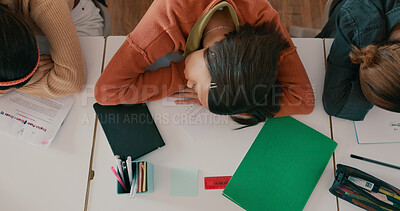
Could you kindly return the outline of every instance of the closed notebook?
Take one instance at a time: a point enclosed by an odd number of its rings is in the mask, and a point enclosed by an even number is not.
[[[287,210],[294,211],[303,209],[332,155],[337,145],[337,143],[315,130],[298,121],[291,117],[270,118],[265,124],[242,161],[223,192],[223,195],[243,208],[247,210]]]
[[[146,104],[127,105],[103,106],[96,103],[93,106],[94,108],[100,123],[103,129],[114,155],[119,155],[123,157],[131,156],[133,160],[165,145],[163,140],[146,105]]]

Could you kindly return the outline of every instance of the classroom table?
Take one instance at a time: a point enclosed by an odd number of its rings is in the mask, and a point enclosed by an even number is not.
[[[82,37],[80,39],[87,69],[87,83],[82,93],[76,95],[74,104],[54,140],[48,148],[42,148],[1,136],[0,141],[0,161],[2,169],[2,173],[0,177],[0,210],[14,211],[15,210],[56,210],[60,211],[83,210],[85,202],[88,181],[89,165],[93,140],[95,121],[95,114],[92,108],[94,101],[93,88],[100,74],[103,59],[104,47],[104,37]]]
[[[322,97],[323,85],[325,74],[325,68],[324,45],[322,39],[312,38],[293,38],[293,41],[297,48],[298,53],[306,70],[314,91],[315,99],[315,107],[313,112],[308,115],[294,115],[293,117],[320,132],[330,138],[331,138],[330,122],[329,117],[324,111],[322,103]],[[333,156],[332,156],[326,168],[306,205],[305,210],[337,210],[336,198],[328,190],[331,186],[334,180],[334,167]]]
[[[400,166],[400,143],[374,144],[358,144],[357,141],[356,134],[353,121],[332,117],[332,121],[333,139],[339,144],[335,152],[335,158],[336,164],[342,164],[357,168],[382,180],[396,187],[400,187],[400,171],[398,170],[382,166],[352,158],[350,158],[350,154],[353,154],[372,159]],[[343,211],[362,210],[362,209],[339,198],[338,202],[339,210]],[[326,51],[328,56],[333,40],[328,38],[325,42]]]
[[[87,210],[92,211],[121,210],[172,210],[176,211],[183,210],[242,210],[239,206],[222,196],[222,190],[204,190],[203,177],[211,176],[233,175],[233,174],[261,129],[263,124],[239,130],[232,130],[239,126],[231,120],[215,126],[219,129],[207,131],[200,140],[194,141],[187,136],[178,125],[173,124],[173,122],[163,123],[156,121],[157,126],[165,142],[165,146],[140,158],[149,162],[154,165],[154,193],[148,193],[137,195],[135,199],[129,199],[127,195],[116,195],[117,183],[115,177],[110,170],[110,166],[115,166],[115,160],[104,133],[99,123],[96,130],[92,169],[95,173],[94,179],[90,181],[90,185]],[[330,137],[330,127],[329,118],[323,110],[321,101],[324,72],[323,41],[319,39],[293,39],[298,47],[298,51],[308,73],[316,95],[316,107],[311,115],[298,115],[294,117],[324,134]],[[198,181],[198,195],[194,197],[180,197],[170,196],[169,190],[170,172],[172,168],[190,168],[199,170]],[[333,163],[331,159],[304,210],[337,210],[335,197],[327,191],[333,180]],[[125,37],[108,37],[106,41],[105,66],[125,39]],[[148,103],[149,109],[153,115],[163,113],[163,104],[157,101]]]

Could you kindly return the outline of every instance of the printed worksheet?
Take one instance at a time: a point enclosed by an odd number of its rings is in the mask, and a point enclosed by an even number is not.
[[[33,96],[17,91],[11,91],[0,98],[0,133],[18,140],[39,146],[49,146],[56,135],[60,127],[73,104],[75,99],[74,96],[69,96],[64,98],[56,99],[44,98]]]
[[[374,106],[365,117],[364,121],[355,121],[354,126],[356,131],[357,139],[359,144],[384,143],[389,143],[400,142],[400,113],[391,112],[378,107]]]

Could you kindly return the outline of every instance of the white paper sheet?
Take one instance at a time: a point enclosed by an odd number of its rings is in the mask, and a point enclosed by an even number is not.
[[[0,98],[0,133],[31,144],[39,146],[49,146],[56,134],[74,102],[74,95],[59,99],[53,99],[37,97],[16,91],[11,91]]]
[[[160,103],[164,111],[160,117],[156,115],[152,117],[157,121],[161,121],[161,123],[171,123],[181,128],[185,134],[194,141],[198,141],[202,139],[206,133],[211,131],[218,127],[224,127],[228,125],[230,121],[228,116],[217,115],[212,113],[204,107],[196,104],[184,105],[177,105],[173,102],[178,98],[165,98],[161,100],[152,103]]]
[[[400,142],[400,113],[391,112],[378,107],[374,106],[365,117],[364,121],[355,121],[354,123],[355,131],[356,129],[357,140],[359,144],[384,143],[389,143]]]

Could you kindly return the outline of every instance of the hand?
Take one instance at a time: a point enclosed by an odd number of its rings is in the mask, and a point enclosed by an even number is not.
[[[184,89],[179,92],[173,94],[169,97],[180,98],[186,98],[182,100],[178,100],[174,101],[176,105],[177,104],[197,104],[201,105],[199,100],[198,99],[197,94],[194,89],[186,87]]]
[[[398,22],[392,30],[388,38],[389,42],[390,41],[400,40],[400,22]]]
[[[0,91],[0,97],[7,93],[8,92],[13,90],[13,88],[9,88],[11,89],[1,90]]]
[[[39,63],[38,68],[31,78],[27,84],[27,85],[35,83],[41,79],[54,67],[54,63],[50,55],[40,55],[40,59]]]

